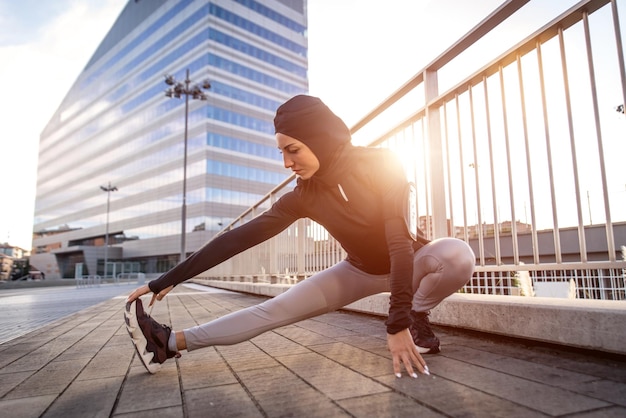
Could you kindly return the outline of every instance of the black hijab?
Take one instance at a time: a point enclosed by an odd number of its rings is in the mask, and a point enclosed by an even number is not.
[[[319,160],[320,166],[317,175],[323,175],[341,150],[351,141],[351,134],[345,123],[328,108],[319,98],[306,95],[299,95],[290,99],[278,108],[274,120],[275,132],[284,134],[296,139],[307,145]]]

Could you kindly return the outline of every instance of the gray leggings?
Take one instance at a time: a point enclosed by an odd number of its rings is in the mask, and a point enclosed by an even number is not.
[[[262,303],[229,314],[207,323],[184,330],[188,351],[215,345],[229,345],[243,342],[269,330],[333,311],[367,296],[389,291],[389,274],[379,275],[368,274],[354,267],[346,261],[342,261],[330,268],[315,274],[292,287],[287,291]],[[443,238],[431,242],[417,252],[414,261],[413,287],[414,291],[412,309],[419,312],[425,312],[435,307],[446,297],[455,292],[468,282],[474,271],[475,256],[469,246],[463,241],[452,238]]]

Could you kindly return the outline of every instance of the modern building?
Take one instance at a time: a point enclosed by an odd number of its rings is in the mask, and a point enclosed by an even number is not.
[[[29,251],[17,246],[11,245],[5,242],[6,243],[0,244],[0,254],[6,255],[15,259],[22,259],[30,255]]]
[[[90,275],[105,273],[105,258],[111,264],[106,272],[140,271],[149,275],[165,272],[179,261],[183,247],[186,254],[198,249],[228,223],[288,176],[275,145],[272,119],[277,107],[291,96],[308,91],[307,34],[306,0],[130,0],[60,105],[41,134],[31,265],[44,272],[48,278],[74,278],[75,274]],[[185,84],[187,69],[190,75],[189,90],[207,80],[212,87],[203,91],[208,100],[195,100],[193,96],[166,97],[165,74]],[[184,241],[182,231],[183,218],[185,226]]]
[[[16,273],[20,272],[20,270],[16,271],[16,269],[24,265],[24,261],[30,256],[30,252],[22,248],[11,245],[5,242],[6,243],[0,244],[0,281],[4,281],[8,280]]]

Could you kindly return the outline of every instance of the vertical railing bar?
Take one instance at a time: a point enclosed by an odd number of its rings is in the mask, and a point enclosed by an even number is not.
[[[468,89],[470,106],[470,114],[472,138],[474,163],[475,190],[476,196],[477,224],[477,228],[479,244],[480,265],[484,267],[485,263],[484,242],[482,220],[482,214],[480,192],[480,179],[478,171],[478,160],[477,143],[475,123],[475,117],[473,95],[473,87],[470,85]]]
[[[408,141],[410,144],[413,151],[417,150],[417,142],[415,136],[415,127],[414,129],[415,122],[412,122],[408,127],[403,130],[404,134],[409,137]],[[421,230],[421,227],[419,223],[419,210],[420,194],[418,189],[415,193],[414,202],[416,210],[416,218],[417,228]],[[416,190],[417,188],[418,170],[419,164],[413,164],[412,180],[415,185]],[[406,132],[408,128],[408,133]]]
[[[306,220],[302,219],[298,219],[298,225],[294,233],[296,242],[298,247],[298,254],[296,254],[296,277],[303,277],[306,273],[307,270],[306,265],[306,254],[308,254],[308,248],[307,242],[308,242],[306,234],[307,229]]]
[[[539,77],[542,105],[544,130],[548,163],[548,174],[549,172],[551,198],[553,221],[553,236],[555,252],[555,259],[558,264],[562,263],[562,254],[560,242],[560,232],[558,218],[556,194],[552,159],[551,144],[551,138],[550,136],[546,94],[541,47],[541,43],[537,41],[536,46]]]
[[[583,299],[584,299],[585,292],[584,287],[585,289],[585,278],[584,271],[582,270],[577,270],[577,274],[578,276],[577,280],[578,290],[577,294],[578,298],[581,298],[581,294]]]
[[[519,247],[517,233],[517,224],[515,206],[513,176],[511,156],[509,132],[508,119],[506,109],[506,97],[504,79],[502,64],[499,67],[499,74],[501,95],[503,116],[504,132],[506,152],[507,165],[509,188],[509,197],[511,209],[511,230],[514,264],[519,266]]]
[[[450,228],[449,236],[456,237],[456,233],[455,226],[453,210],[453,195],[452,191],[451,170],[451,166],[449,146],[448,118],[447,115],[447,105],[443,105],[444,131],[445,142],[446,164],[447,168],[448,200]]]
[[[418,228],[422,229],[419,223],[420,213],[419,205],[420,201],[420,194],[418,189],[415,194],[416,215],[417,219],[416,220]],[[412,141],[415,146],[415,150],[417,150],[417,144],[416,146],[417,141],[415,131],[415,122],[410,123],[410,133]],[[413,178],[417,189],[418,174],[418,170],[419,164],[414,164],[413,171]],[[427,239],[428,235],[427,231],[421,231],[426,234]]]
[[[501,295],[502,293],[502,272],[499,271],[494,274],[493,293],[495,295]]]
[[[566,59],[563,29],[559,28],[558,32],[560,53],[561,62],[564,85],[564,92],[570,140],[570,146],[572,158],[572,164],[576,199],[577,209],[580,258],[581,262],[586,263],[588,259],[586,245],[586,241],[582,211],[582,203],[580,191],[580,183],[579,174],[574,127],[573,123],[572,108],[569,84],[568,68]]]
[[[464,163],[462,143],[462,132],[460,111],[459,98],[458,94],[455,94],[456,115],[457,123],[457,131],[459,148],[460,170],[461,181],[462,203],[463,209],[464,229],[464,240],[469,243],[468,228],[467,213],[466,188],[464,170],[465,172]]]
[[[605,226],[607,242],[608,257],[611,262],[616,261],[615,242],[614,243],[613,228],[608,191],[608,185],[605,162],[601,127],[599,114],[595,72],[593,59],[588,18],[588,11],[583,12],[583,23],[585,38],[589,71],[592,100],[597,140],[603,192],[603,197],[605,208]]]
[[[609,298],[610,299],[614,299],[613,295],[616,291],[617,287],[617,283],[616,278],[615,278],[613,269],[608,269],[609,275],[610,290],[611,294]]]
[[[493,273],[494,272],[490,271],[485,273],[485,278],[483,283],[482,284],[482,293],[486,294],[490,294],[491,284],[493,280]]]
[[[318,272],[324,269],[329,265],[330,261],[330,256],[327,251],[324,251],[324,249],[320,247],[321,241],[319,241],[316,250],[317,254],[318,253],[322,263],[317,265],[317,270]],[[317,231],[318,231],[318,235],[320,235],[324,233],[324,228],[320,225],[319,224]],[[330,236],[327,237],[330,239]]]
[[[598,277],[598,294],[600,295],[600,299],[603,300],[606,298],[606,292],[604,280],[604,270],[600,269],[597,269]]]
[[[434,232],[434,225],[431,212],[431,198],[430,200],[431,193],[429,173],[430,172],[429,163],[429,152],[425,129],[425,120],[420,118],[422,147],[424,184],[426,216],[426,220],[427,238],[432,239],[435,237]]]
[[[531,215],[531,221],[532,227],[531,232],[533,256],[534,264],[539,264],[539,259],[537,237],[536,215],[534,197],[534,192],[531,163],[528,130],[527,121],[526,104],[524,91],[523,74],[520,54],[518,53],[516,58],[517,64],[520,93],[522,119],[524,140],[525,146],[528,183]]]
[[[483,84],[485,99],[485,110],[487,130],[487,137],[489,153],[489,161],[491,181],[492,205],[494,224],[494,237],[495,257],[496,265],[502,265],[499,228],[499,222],[497,198],[495,176],[491,125],[490,111],[488,95],[487,77],[483,75]]]
[[[433,236],[436,238],[448,236],[447,230],[445,194],[439,193],[445,188],[444,177],[440,109],[440,104],[429,105],[430,101],[439,95],[438,78],[438,73],[436,69],[424,70],[424,85],[425,113],[423,127],[425,142],[428,153],[428,176],[429,186],[428,188],[430,212],[431,223],[433,227]]]
[[[614,32],[615,34],[618,59],[622,89],[622,105],[626,107],[626,67],[624,57],[624,51],[622,43],[621,31],[620,26],[616,0],[611,0],[611,8],[613,20]]]

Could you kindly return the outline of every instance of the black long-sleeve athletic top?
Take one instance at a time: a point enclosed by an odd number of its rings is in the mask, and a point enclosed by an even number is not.
[[[357,147],[348,144],[339,149],[332,161],[322,175],[315,175],[307,180],[299,179],[295,188],[281,197],[269,210],[243,225],[216,237],[184,261],[157,279],[148,283],[152,292],[157,293],[171,285],[176,285],[209,269],[237,254],[278,234],[298,219],[307,217],[324,226],[331,235],[340,242],[347,253],[347,261],[357,268],[371,274],[390,274],[390,287],[391,291],[389,315],[386,323],[388,332],[394,334],[410,326],[410,312],[413,293],[412,288],[413,258],[414,251],[428,241],[420,237],[415,241],[407,228],[408,183],[402,168],[393,154],[388,150]]]

